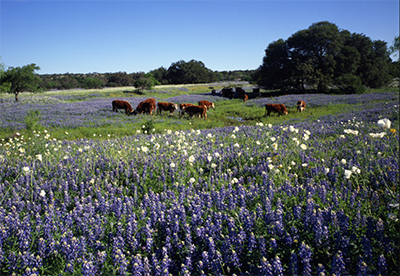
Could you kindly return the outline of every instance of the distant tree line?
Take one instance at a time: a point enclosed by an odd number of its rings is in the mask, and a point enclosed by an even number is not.
[[[61,89],[84,88],[88,89],[93,88],[115,87],[132,86],[146,88],[159,84],[186,84],[207,83],[219,81],[245,80],[250,81],[255,70],[224,71],[220,72],[209,69],[200,61],[192,60],[188,62],[182,60],[177,62],[172,63],[168,69],[161,67],[146,73],[142,72],[134,73],[119,72],[115,73],[99,73],[77,74],[68,73],[64,74],[43,74],[39,75],[41,81],[39,85],[40,89],[44,90]]]
[[[256,71],[253,77],[253,82],[267,89],[275,89],[303,91],[307,88],[315,89],[319,92],[325,92],[331,88],[344,92],[353,93],[362,92],[366,87],[375,88],[384,86],[394,77],[399,77],[399,66],[398,62],[393,63],[389,56],[395,48],[388,49],[385,41],[373,41],[363,34],[351,33],[346,30],[340,30],[335,24],[325,21],[313,24],[307,29],[298,31],[286,40],[280,39],[269,44],[265,52],[262,64]]]

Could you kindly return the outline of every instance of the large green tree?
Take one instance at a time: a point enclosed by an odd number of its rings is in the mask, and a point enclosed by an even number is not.
[[[169,83],[174,84],[184,84],[203,83],[212,82],[214,79],[214,73],[209,69],[205,67],[204,63],[200,61],[192,60],[188,62],[182,60],[171,64],[169,68],[167,73],[167,77],[169,81]]]
[[[39,89],[39,85],[41,81],[40,77],[34,72],[41,69],[36,64],[32,63],[32,64],[19,67],[10,67],[4,74],[1,80],[1,85],[4,83],[9,83],[10,85],[9,92],[15,94],[15,100],[18,101],[18,94],[25,91],[35,92]]]
[[[381,87],[388,82],[389,53],[385,41],[373,41],[364,35],[358,34],[352,34],[348,31],[339,29],[335,24],[324,21],[310,25],[308,29],[298,31],[286,40],[281,39],[270,44],[265,51],[262,65],[258,69],[254,77],[255,83],[270,89],[289,89],[304,90],[307,85],[316,88],[319,92],[323,92],[333,86],[341,88],[351,86]]]

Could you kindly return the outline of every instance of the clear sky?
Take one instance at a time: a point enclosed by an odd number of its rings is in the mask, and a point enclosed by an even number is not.
[[[195,60],[203,62],[207,68],[218,71],[256,69],[261,65],[265,50],[270,43],[281,38],[286,39],[299,30],[307,29],[311,24],[323,21],[328,21],[352,33],[362,33],[374,40],[383,40],[392,46],[395,36],[399,35],[399,0],[385,1],[269,1],[265,0],[251,1],[206,1],[143,1],[127,0],[113,1],[79,0],[62,1],[0,0],[1,20],[0,39],[0,51],[1,61],[6,66],[16,67],[34,63],[40,67],[38,74],[108,72],[148,72],[163,66],[167,69],[174,62]]]

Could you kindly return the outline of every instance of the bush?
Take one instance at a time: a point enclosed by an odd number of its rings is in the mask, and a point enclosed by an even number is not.
[[[365,86],[353,84],[349,84],[349,85],[344,86],[340,88],[341,93],[346,94],[363,94],[366,90]]]
[[[41,116],[39,110],[30,110],[28,114],[24,119],[24,121],[26,125],[26,129],[29,131],[40,129],[40,126],[39,121]]]

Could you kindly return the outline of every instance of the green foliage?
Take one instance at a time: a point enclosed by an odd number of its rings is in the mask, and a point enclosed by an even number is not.
[[[192,60],[188,62],[182,60],[171,64],[168,70],[167,76],[169,83],[173,84],[177,84],[181,83],[185,84],[206,83],[215,81],[213,74],[211,70],[205,67],[204,63],[200,61]]]
[[[15,93],[15,100],[18,101],[18,93],[26,91],[34,92],[39,90],[40,78],[34,72],[41,69],[36,64],[32,63],[32,64],[21,67],[11,67],[5,72],[0,81],[0,86],[7,87],[9,88],[9,93]]]
[[[400,37],[398,36],[396,36],[394,40],[393,45],[392,45],[389,47],[390,53],[397,57],[398,55],[399,50],[400,52]]]
[[[149,120],[147,120],[142,126],[142,133],[147,134],[151,134],[155,132],[155,125],[153,120],[151,119]]]
[[[347,91],[352,91],[354,87],[361,87],[355,90],[360,92],[363,85],[373,88],[381,87],[387,84],[390,78],[388,73],[390,61],[386,41],[374,41],[362,34],[352,34],[348,31],[339,29],[335,24],[325,21],[313,24],[307,29],[296,32],[286,40],[280,39],[268,45],[262,64],[253,76],[254,82],[268,89],[279,89],[284,90],[288,89],[303,90],[310,86],[316,88],[318,92],[325,92],[335,86],[348,87]]]
[[[146,73],[148,74],[143,74],[139,79],[135,81],[134,86],[140,90],[151,90],[155,85],[159,85],[160,84],[154,77],[151,73]]]
[[[88,89],[95,89],[104,87],[104,84],[100,79],[96,78],[88,77],[84,79],[85,88]]]
[[[39,130],[42,128],[39,123],[40,117],[41,119],[40,111],[38,110],[30,110],[28,114],[24,119],[27,131],[30,132],[34,130]]]

